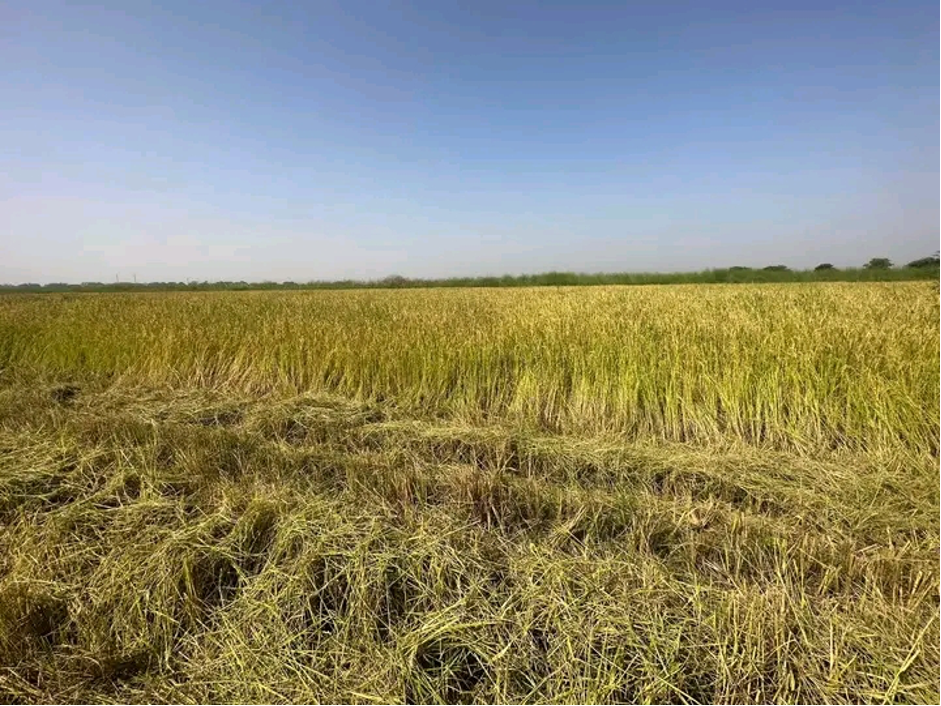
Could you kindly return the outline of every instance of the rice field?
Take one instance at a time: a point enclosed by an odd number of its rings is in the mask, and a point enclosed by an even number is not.
[[[0,700],[23,702],[670,702],[683,703],[932,702],[939,699],[939,293],[937,281],[527,288],[0,295]]]

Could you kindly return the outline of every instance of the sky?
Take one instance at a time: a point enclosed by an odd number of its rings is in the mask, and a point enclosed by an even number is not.
[[[243,280],[254,281],[453,276],[543,272],[684,271],[735,265],[856,266],[881,255],[900,263],[936,252],[939,246],[939,14],[937,2],[571,2],[216,2],[13,2],[0,3],[0,282]]]

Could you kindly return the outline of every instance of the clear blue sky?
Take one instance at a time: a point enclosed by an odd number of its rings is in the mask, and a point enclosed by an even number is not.
[[[876,255],[902,262],[933,253],[939,247],[939,14],[937,2],[859,3],[747,2],[640,3],[430,2],[105,2],[87,6],[22,0],[0,4],[0,281],[154,280],[217,279],[269,280],[514,273],[551,270],[598,271],[685,270],[732,265],[858,265]]]

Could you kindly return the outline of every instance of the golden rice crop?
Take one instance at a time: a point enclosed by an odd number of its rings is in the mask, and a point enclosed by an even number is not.
[[[203,703],[937,703],[939,696],[939,316],[937,283],[710,286],[24,295],[0,296],[0,702]]]
[[[925,283],[840,284],[572,288],[321,292],[193,293],[8,297],[0,300],[0,364],[10,375],[27,371],[64,378],[119,377],[145,384],[194,385],[254,391],[277,389],[336,392],[360,399],[390,399],[407,408],[467,416],[508,418],[561,431],[621,431],[631,438],[648,437],[685,441],[741,441],[784,448],[900,448],[931,453],[938,449],[939,343],[937,284]]]

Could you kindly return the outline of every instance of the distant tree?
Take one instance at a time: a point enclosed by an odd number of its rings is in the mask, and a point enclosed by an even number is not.
[[[941,259],[937,253],[933,256],[921,258],[907,263],[906,268],[921,268],[938,267],[941,263]]]
[[[814,268],[814,271],[822,271],[833,270],[836,268],[830,263],[821,263]]]
[[[934,288],[935,294],[941,295],[941,272],[938,272],[938,279],[935,280],[934,284]],[[941,259],[941,252],[935,252],[934,257],[935,261]],[[935,307],[935,313],[939,313],[939,308]],[[935,317],[935,321],[939,321],[938,317]]]
[[[569,272],[552,271],[540,275],[536,275],[534,279],[534,283],[543,285],[554,286],[559,286],[574,285],[579,283],[579,275]]]
[[[381,281],[381,285],[385,287],[391,287],[396,288],[406,286],[408,283],[408,279],[400,275],[394,274],[386,277]]]
[[[878,269],[880,270],[893,268],[893,264],[889,258],[872,258],[869,262],[864,265],[865,269],[869,269],[873,270]]]
[[[773,265],[767,266],[762,269],[765,271],[771,271],[782,272],[789,271],[789,268],[787,266],[778,264],[780,265]]]
[[[746,271],[750,270],[753,268],[742,266],[732,266],[728,268],[728,270],[733,272]]]

